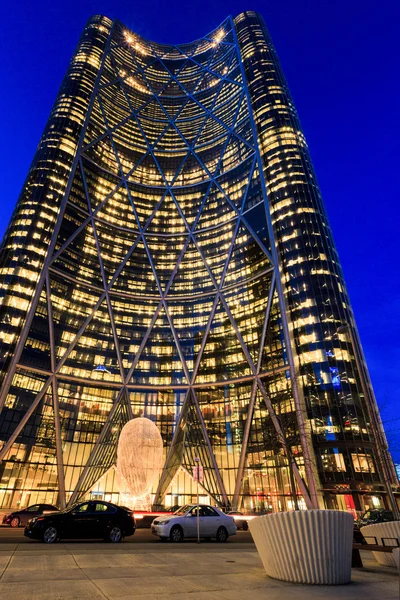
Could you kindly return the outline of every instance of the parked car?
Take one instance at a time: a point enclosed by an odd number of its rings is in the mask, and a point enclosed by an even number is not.
[[[356,522],[358,527],[360,527],[371,524],[391,521],[395,520],[392,512],[388,510],[384,509],[372,509],[365,512],[360,519]]]
[[[39,516],[48,512],[58,512],[57,507],[49,504],[36,504],[25,508],[11,513],[4,516],[2,521],[3,525],[10,525],[12,528],[16,528],[20,526],[25,526],[30,519],[34,517]]]
[[[353,537],[355,543],[365,543],[364,538],[360,530],[360,527],[371,524],[390,521],[394,521],[393,513],[385,509],[373,509],[365,512],[359,519],[354,522],[354,539]]]
[[[24,531],[24,535],[30,538],[40,540],[50,544],[62,539],[69,539],[84,538],[88,539],[101,538],[114,543],[120,542],[123,538],[134,534],[136,525],[133,513],[130,509],[118,506],[111,503],[101,501],[87,501],[60,512],[33,518],[28,523]]]
[[[226,514],[232,516],[236,525],[237,529],[241,529],[245,531],[247,531],[249,527],[248,522],[242,513],[238,511],[237,512],[231,511]]]
[[[219,542],[225,542],[232,535],[236,534],[236,526],[233,518],[223,513],[220,509],[206,505],[185,505],[172,514],[164,517],[157,517],[153,522],[151,528],[153,534],[157,535],[163,540],[169,539],[174,542],[179,542],[186,538],[193,538],[197,537],[197,513],[199,510],[200,530],[200,537],[207,539],[215,538]]]

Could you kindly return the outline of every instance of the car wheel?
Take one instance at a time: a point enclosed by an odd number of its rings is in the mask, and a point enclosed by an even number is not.
[[[57,529],[53,526],[49,525],[45,530],[43,534],[43,541],[48,544],[49,544],[53,543],[57,541],[58,534]]]
[[[18,517],[13,517],[10,523],[10,525],[12,528],[16,528],[20,526],[20,518]]]
[[[229,536],[228,537],[228,533],[225,527],[220,527],[217,532],[216,537],[217,542],[226,542]]]
[[[112,526],[108,535],[108,540],[112,543],[117,543],[121,542],[123,537],[121,528],[117,525],[113,525],[115,526]]]
[[[173,542],[177,543],[182,541],[183,539],[183,532],[180,526],[175,526],[171,529],[170,536],[170,540]]]
[[[249,529],[248,523],[247,521],[243,521],[242,528],[245,532],[246,531]]]

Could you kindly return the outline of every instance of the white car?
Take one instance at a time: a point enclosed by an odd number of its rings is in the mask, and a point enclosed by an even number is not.
[[[206,505],[190,505],[185,505],[170,515],[156,518],[152,523],[151,528],[153,534],[158,536],[163,540],[169,539],[174,542],[179,542],[186,538],[197,538],[197,512],[199,509],[200,519],[200,537],[207,539],[215,538],[219,542],[223,542],[227,541],[228,537],[236,534],[237,529],[233,518],[227,515],[217,508]]]

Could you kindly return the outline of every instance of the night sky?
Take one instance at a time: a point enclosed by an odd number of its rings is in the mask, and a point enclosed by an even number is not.
[[[202,36],[220,24],[227,15],[251,9],[263,14],[283,65],[310,149],[338,249],[372,379],[395,460],[400,462],[399,407],[400,381],[400,279],[398,253],[399,221],[398,193],[400,173],[399,162],[400,115],[399,42],[400,3],[396,0],[221,0],[213,2],[209,0],[125,2],[121,0],[15,1],[5,0],[2,6],[2,32],[0,37],[2,93],[0,97],[0,113],[2,117],[0,231],[1,238],[9,220],[69,61],[88,17],[96,13],[121,20],[127,27],[149,39],[166,43],[189,42]]]

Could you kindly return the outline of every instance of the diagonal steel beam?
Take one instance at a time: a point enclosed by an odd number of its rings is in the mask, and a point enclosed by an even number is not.
[[[103,292],[84,321],[73,339],[70,343],[67,349],[60,359],[55,369],[56,373],[58,373],[74,348],[76,344],[79,340],[82,334],[92,319],[95,313],[104,300],[106,296],[106,292]]]
[[[108,130],[106,126],[106,131],[98,137],[84,147],[83,146],[82,152],[85,152],[99,142],[106,138],[109,134],[110,133],[112,133],[124,125],[130,120],[131,120],[131,114],[129,113],[124,119],[109,129]],[[101,96],[98,96],[98,101],[100,97]]]
[[[256,375],[256,368],[253,361],[249,351],[237,326],[236,322],[226,301],[222,293],[220,295],[221,301],[229,318],[230,322],[235,331],[237,337],[245,356],[250,368],[254,375]]]
[[[180,360],[182,364],[185,376],[188,383],[190,383],[191,379],[189,371],[187,365],[186,360],[181,347],[179,338],[170,315],[166,301],[164,298],[163,302],[163,306],[170,326],[175,344],[177,348],[179,355]]]
[[[87,226],[91,218],[89,214],[82,223],[71,235],[64,243],[60,248],[52,257],[50,264],[54,263],[54,261],[58,258],[77,236]],[[124,184],[121,179],[115,187],[93,211],[93,215],[96,216],[103,208],[108,201],[120,188]],[[79,164],[81,171],[82,179],[84,175],[84,170],[82,162],[82,159],[80,159]]]
[[[50,376],[44,384],[40,392],[36,395],[35,399],[30,407],[27,411],[24,416],[18,424],[16,428],[10,436],[8,440],[1,450],[0,453],[0,461],[3,460],[4,456],[12,446],[17,437],[25,426],[42,399],[53,380],[53,376]]]
[[[304,395],[298,384],[294,358],[295,348],[289,325],[290,314],[282,284],[283,274],[280,256],[271,217],[268,196],[264,178],[263,163],[259,147],[256,145],[256,151],[262,191],[264,200],[267,224],[273,260],[277,273],[276,284],[281,312],[283,330],[289,365],[289,370],[301,442],[308,485],[310,490],[311,503],[313,508],[318,508],[318,490],[320,486],[318,474],[315,468],[314,451],[311,438],[306,428],[304,415],[305,403]],[[258,139],[257,129],[254,118],[249,90],[245,88],[250,119],[254,140]],[[239,51],[238,58],[243,80],[246,81],[246,75],[242,57]],[[238,49],[239,45],[232,17],[230,17],[233,35]]]
[[[52,312],[51,293],[49,275],[47,272],[46,277],[46,293],[48,317],[48,322],[50,342],[50,351],[51,369],[53,373],[52,384],[52,398],[54,417],[56,451],[57,471],[59,494],[59,504],[61,509],[64,509],[66,500],[65,495],[65,484],[63,458],[62,443],[59,405],[58,388],[57,378],[54,376],[55,370],[55,359],[56,355],[54,335],[54,325]]]
[[[148,68],[144,69],[138,63],[134,54],[131,51],[132,58],[135,65],[138,71],[151,91],[153,97],[159,105],[161,109],[164,113],[170,122],[170,117],[159,98],[162,93],[168,86],[171,83],[173,76],[167,68],[164,63],[162,59],[159,59],[163,65],[164,69],[168,72],[171,78],[163,87],[160,92],[156,93],[147,78],[145,72]],[[178,71],[175,77],[177,77],[182,70],[189,61],[187,59],[182,66]],[[175,80],[179,87],[183,89],[184,93],[185,96],[188,93],[183,88],[181,83]],[[187,101],[183,104],[186,105],[190,97],[190,93],[188,95]],[[183,105],[177,114],[180,114],[181,110],[185,107]]]
[[[116,411],[119,406],[122,395],[124,391],[124,388],[121,388],[113,405],[111,408],[106,420],[100,433],[90,453],[90,455],[82,471],[78,481],[73,492],[69,501],[68,505],[72,505],[76,500],[79,493],[80,488],[85,478],[88,471],[91,467],[90,460],[92,456],[94,456],[97,449],[104,439],[107,433],[107,427],[111,421]]]
[[[142,241],[144,245],[146,253],[148,257],[155,281],[159,291],[161,297],[163,297],[163,293],[157,274],[152,257],[149,250],[146,238],[143,234],[142,237]],[[140,233],[143,233],[138,215],[136,209],[134,202],[132,202],[130,192],[125,180],[125,187],[131,202],[132,209],[134,213],[139,229]],[[109,135],[115,157],[119,166],[121,172],[123,177],[123,169],[115,143],[111,134]],[[100,107],[103,112],[104,119],[108,127],[108,122],[102,106]],[[153,155],[152,150],[149,148],[149,152]]]
[[[238,501],[242,484],[244,469],[246,458],[249,438],[253,417],[257,388],[257,382],[255,379],[253,382],[250,400],[247,413],[244,430],[241,450],[234,491],[232,503],[232,509],[237,512],[238,509]]]
[[[29,331],[45,282],[46,273],[51,261],[67,202],[71,189],[80,153],[83,143],[85,134],[91,113],[96,93],[110,44],[115,25],[113,24],[110,30],[92,92],[84,122],[80,133],[76,151],[69,177],[53,232],[52,237],[37,285],[17,344],[14,351],[14,355],[3,383],[3,387],[0,396],[0,410],[4,403],[15,372],[16,367],[22,353]]]
[[[204,333],[194,367],[192,375],[191,384],[193,385],[197,376],[197,374],[202,356],[206,343],[215,314],[216,309],[219,301],[219,293],[218,291],[215,297],[213,304],[208,320]]]
[[[257,374],[261,373],[260,372],[262,361],[262,356],[266,337],[266,333],[269,325],[270,316],[275,288],[276,280],[276,274],[277,273],[273,272],[269,293],[266,310],[265,311],[264,321],[260,344],[259,348],[258,359],[256,369]]]
[[[56,371],[58,372],[68,357],[87,326],[97,310],[106,297],[106,293],[103,292],[75,336],[68,347],[65,353],[62,357],[59,364],[57,366]],[[142,238],[140,232],[135,241],[122,262],[115,272],[107,286],[108,293],[117,279]],[[164,195],[154,209],[147,221],[143,229],[143,231],[147,229],[158,208],[163,201]]]
[[[106,297],[106,292],[103,292],[87,317],[73,339],[70,343],[67,349],[56,368],[56,372],[60,372],[59,371],[72,351],[81,336],[83,332]],[[107,292],[109,292],[136,248],[137,245],[142,238],[140,232],[137,238],[120,265],[117,269],[107,286]],[[145,230],[151,221],[156,212],[157,208],[161,203],[162,198],[156,207],[155,207],[144,228]]]
[[[207,445],[210,458],[211,458],[212,463],[217,480],[220,490],[221,495],[223,500],[226,507],[228,503],[228,500],[225,488],[218,466],[212,447],[202,413],[200,409],[196,394],[195,389],[192,389],[192,395],[198,417],[201,427],[204,439]]]
[[[137,365],[139,361],[140,357],[148,339],[150,334],[157,319],[160,311],[163,306],[163,302],[161,299],[152,318],[149,326],[144,337],[143,338],[139,348],[135,356],[131,366],[125,379],[126,384],[128,384],[132,376],[133,372]]]
[[[65,480],[63,459],[62,440],[61,431],[60,410],[59,406],[58,383],[57,379],[54,375],[52,382],[53,406],[55,426],[56,455],[57,465],[59,507],[62,511],[66,505]]]
[[[148,148],[154,148],[170,125],[174,125],[174,120],[178,117],[188,102],[190,97],[189,95],[187,99],[182,105],[173,119],[171,118],[158,98],[159,94],[155,92],[145,76],[145,70],[140,67],[137,62],[133,53],[131,52],[132,57],[137,69],[141,74],[152,93],[151,100],[155,100],[161,108],[165,115],[167,120],[167,126],[163,129],[161,133],[153,144],[149,142],[138,118],[140,112],[145,106],[141,107],[138,111],[134,110],[128,95],[126,94],[123,83],[122,85],[123,91],[128,104],[136,121],[136,122],[140,129]],[[163,88],[164,89],[169,85],[169,81]],[[180,72],[184,68],[184,64],[181,69],[177,72]]]
[[[82,175],[88,210],[91,217],[91,223],[93,231],[98,259],[100,267],[101,275],[105,292],[106,300],[109,316],[113,337],[115,349],[117,356],[121,379],[121,382],[124,383],[124,371],[118,338],[111,304],[107,287],[107,281],[98,237],[96,224],[94,219],[87,187],[86,178],[81,165]]]
[[[201,212],[206,202],[211,185],[211,182],[210,182],[206,193],[201,203],[196,217],[191,228],[190,228],[186,218],[182,210],[173,193],[171,192],[172,197],[181,215],[190,234],[192,233],[196,226],[200,217]],[[184,246],[173,271],[172,271],[170,279],[165,288],[165,297],[167,297],[172,284],[173,284],[174,280],[190,242],[193,239],[191,235],[188,235]]]
[[[262,395],[274,426],[280,443],[285,449],[291,463],[291,466],[294,477],[308,509],[312,509],[315,508],[314,503],[304,482],[299,471],[297,464],[289,447],[287,444],[285,437],[269,397],[261,380],[257,379],[258,386]]]
[[[173,457],[179,434],[180,434],[180,428],[182,421],[186,416],[187,410],[187,405],[189,401],[190,395],[190,388],[187,391],[177,420],[175,426],[174,434],[170,445],[167,454],[164,464],[162,473],[156,491],[154,500],[154,504],[160,504],[161,497],[162,491],[165,479],[168,475],[168,466],[170,462]],[[175,471],[179,468],[179,464]],[[181,458],[179,462],[181,462],[182,456]]]

